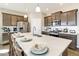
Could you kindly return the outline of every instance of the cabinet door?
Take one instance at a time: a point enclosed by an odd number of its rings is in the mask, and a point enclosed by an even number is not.
[[[50,16],[52,17],[51,20],[51,24],[53,27],[53,22],[55,19],[55,14],[54,13]]]
[[[11,15],[9,14],[3,13],[3,26],[11,26]]]
[[[44,17],[44,26],[48,26],[48,21],[47,17]]]
[[[76,49],[77,43],[77,36],[76,35],[64,34],[59,34],[59,37],[64,38],[71,40],[72,40],[71,45],[70,43],[69,48]]]
[[[2,33],[2,36],[3,42],[9,40],[10,39],[10,35],[7,33]]]
[[[70,35],[70,40],[72,40],[71,44],[69,46],[70,48],[75,49],[76,49],[77,43],[77,36],[75,35]]]
[[[63,12],[60,11],[58,12],[56,12],[55,15],[55,20],[60,20],[61,18],[61,13]]]
[[[15,26],[17,22],[17,16],[12,15],[11,18],[11,25]]]
[[[78,14],[74,11],[70,11],[67,13],[68,21],[68,25],[77,25],[77,15],[75,14]]]
[[[61,16],[61,24],[62,26],[67,25],[67,13],[65,12],[66,13],[62,13]]]
[[[50,15],[52,16],[52,21],[55,20],[55,14]]]
[[[23,19],[25,20],[24,21],[28,22],[28,17]]]
[[[59,13],[56,13],[55,16],[55,20],[60,20],[60,18],[59,15],[60,17]]]
[[[52,17],[50,16],[47,17],[48,21],[48,26],[51,26],[51,23]]]
[[[24,17],[22,16],[17,16],[17,20],[20,21],[24,21]]]

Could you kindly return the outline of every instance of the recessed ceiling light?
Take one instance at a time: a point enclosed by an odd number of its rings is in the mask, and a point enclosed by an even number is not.
[[[27,7],[26,10],[25,8],[26,12],[28,11]]]
[[[5,3],[5,5],[10,5],[7,3]]]
[[[64,5],[62,4],[64,3],[59,3],[60,6]]]
[[[46,12],[47,11],[50,9],[46,8]]]

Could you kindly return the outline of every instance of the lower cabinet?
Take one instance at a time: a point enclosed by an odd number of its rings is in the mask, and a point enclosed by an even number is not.
[[[9,43],[10,35],[7,33],[2,33],[2,44],[6,44]]]
[[[71,40],[72,40],[71,45],[70,43],[69,48],[76,49],[77,43],[77,35],[73,35],[67,34],[59,34],[59,37],[64,38]]]

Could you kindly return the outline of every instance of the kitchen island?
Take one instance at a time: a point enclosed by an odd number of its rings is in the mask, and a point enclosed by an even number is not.
[[[35,55],[30,52],[32,47],[36,44],[42,44],[43,46],[47,46],[49,48],[48,53],[44,54],[44,56],[61,56],[63,53],[67,48],[71,42],[71,40],[68,40],[63,38],[59,38],[51,36],[46,35],[42,35],[42,37],[34,36],[30,33],[22,33],[20,34],[25,36],[23,37],[16,38],[18,37],[14,34],[11,35],[11,40],[13,41],[14,39],[16,43],[17,41],[17,43],[21,48],[27,56],[37,56]],[[25,38],[32,39],[32,41],[26,42],[24,42],[20,41],[24,39]],[[42,54],[41,56],[43,56]],[[38,56],[39,56],[39,55],[38,54]]]

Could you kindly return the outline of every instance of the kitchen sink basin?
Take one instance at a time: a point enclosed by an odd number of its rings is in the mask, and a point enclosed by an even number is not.
[[[42,35],[37,34],[33,34],[33,36],[42,37]]]

